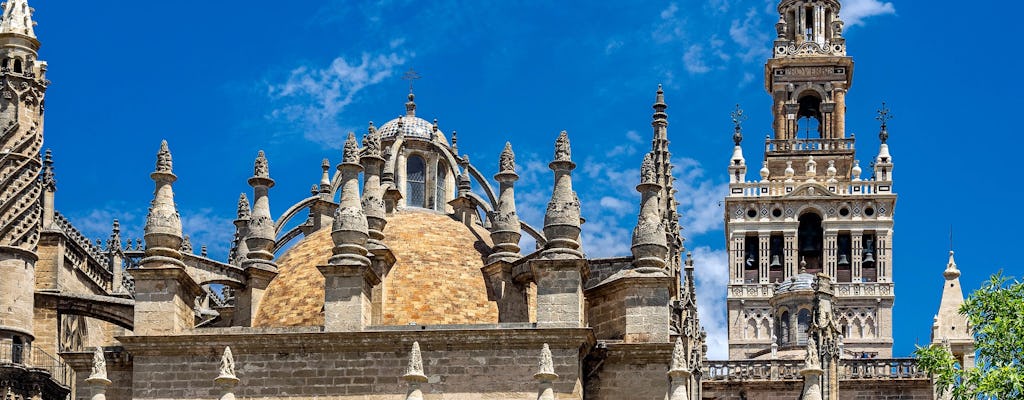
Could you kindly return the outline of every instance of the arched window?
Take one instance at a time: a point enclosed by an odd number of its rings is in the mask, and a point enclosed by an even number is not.
[[[447,178],[447,165],[443,161],[439,161],[437,167],[435,186],[435,209],[439,211],[444,211],[447,200],[446,180]]]
[[[14,67],[13,69],[15,73],[22,73],[22,61],[19,59],[15,59],[14,62]]]
[[[406,167],[407,194],[408,198],[407,205],[413,207],[426,208],[426,183],[425,162],[423,158],[419,156],[414,155],[407,158]]]
[[[784,311],[781,316],[777,325],[778,329],[778,333],[777,334],[780,346],[787,344],[791,341],[790,332],[790,315],[788,311]]]
[[[821,124],[822,118],[821,107],[822,99],[815,93],[812,94],[807,94],[799,98],[799,110],[797,116],[799,125],[797,133],[797,137],[803,136],[804,138],[811,139],[815,134],[817,138],[824,138],[823,131]]]
[[[810,324],[810,311],[807,309],[801,309],[798,314],[797,323],[798,324],[796,333],[798,345],[806,345],[808,336],[808,331]]]
[[[13,338],[12,343],[11,361],[15,364],[21,364],[23,361],[23,357],[25,353],[25,346],[23,341],[20,336],[15,335]]]
[[[807,273],[815,274],[821,271],[822,266],[823,236],[822,221],[821,217],[813,213],[807,213],[800,216],[799,221],[798,233],[799,251],[800,258],[806,262]]]

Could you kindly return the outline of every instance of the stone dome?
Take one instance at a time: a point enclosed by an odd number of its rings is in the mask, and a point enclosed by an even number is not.
[[[813,290],[816,279],[815,275],[805,273],[801,273],[779,283],[776,287],[775,294],[797,291],[808,291]]]
[[[492,246],[488,231],[479,225],[469,227],[447,215],[425,209],[410,209],[396,212],[388,217],[384,242],[393,252],[397,260],[383,283],[383,304],[377,299],[373,300],[374,325],[486,324],[499,322],[496,303],[488,300],[484,276],[480,269]],[[329,228],[324,228],[302,239],[277,259],[279,273],[267,289],[254,319],[254,327],[323,326],[324,278],[316,267],[327,263],[333,245]]]
[[[405,137],[414,137],[428,140],[432,140],[433,124],[421,118],[411,115],[404,115],[387,122],[378,129],[382,138],[393,138],[398,136],[399,132],[403,132]],[[438,134],[440,140],[444,142],[444,135],[439,129]],[[403,123],[399,127],[399,121]]]

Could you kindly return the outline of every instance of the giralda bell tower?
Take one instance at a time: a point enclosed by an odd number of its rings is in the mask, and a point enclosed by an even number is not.
[[[842,330],[842,357],[891,357],[894,290],[892,270],[893,215],[896,198],[892,188],[892,162],[886,142],[889,114],[883,105],[876,118],[881,121],[880,150],[864,172],[856,156],[854,135],[846,132],[846,95],[852,84],[854,62],[847,54],[838,0],[784,0],[779,3],[773,54],[765,66],[765,85],[773,100],[774,132],[765,139],[764,157],[757,180],[749,181],[742,146],[742,110],[734,114],[736,145],[730,163],[730,192],[725,202],[725,224],[728,244],[730,276],[728,291],[730,359],[803,357],[809,324],[813,324],[814,305],[794,300],[793,292],[818,290],[816,276],[822,273],[834,283],[835,306],[834,317]]]

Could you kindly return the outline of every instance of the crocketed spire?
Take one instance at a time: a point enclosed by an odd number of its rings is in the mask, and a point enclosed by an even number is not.
[[[34,27],[36,24],[31,17],[35,10],[29,6],[27,0],[9,0],[2,4],[3,10],[3,16],[0,22],[0,34],[13,33],[27,36],[35,38]]]
[[[405,373],[401,378],[407,382],[408,390],[406,400],[423,400],[423,395],[420,388],[421,384],[427,382],[427,377],[424,373],[422,356],[418,342],[413,342],[409,358],[409,362]]]
[[[231,351],[229,347],[225,346],[220,363],[218,376],[213,381],[220,386],[221,392],[220,400],[234,400],[235,396],[233,392],[233,388],[239,381],[235,373],[235,362]]]
[[[180,249],[183,241],[181,219],[175,204],[172,185],[177,179],[172,170],[171,156],[166,139],[161,144],[157,157],[156,170],[150,175],[155,183],[156,189],[149,210],[144,230],[144,236],[146,244],[145,258],[182,265]]]
[[[543,228],[547,241],[541,257],[551,259],[570,259],[583,257],[578,239],[580,232],[580,202],[572,186],[571,172],[577,166],[571,159],[571,148],[567,133],[562,131],[557,140],[555,146],[554,160],[548,165],[554,173],[555,182],[551,198],[547,207]]]
[[[534,374],[534,378],[539,382],[539,387],[538,400],[554,400],[553,382],[560,377],[554,370],[552,353],[548,344],[544,343],[542,347],[540,360],[538,364],[538,372]]]
[[[635,188],[641,195],[641,205],[637,224],[633,230],[631,251],[634,259],[633,265],[638,268],[654,268],[661,269],[665,267],[668,250],[665,228],[660,215],[659,194],[662,188],[657,179],[653,153],[648,153],[644,158],[641,168],[641,183]]]
[[[251,215],[247,225],[248,233],[245,241],[249,251],[247,255],[246,265],[261,264],[270,269],[276,268],[272,261],[274,256],[271,251],[275,243],[275,227],[271,215],[269,203],[269,190],[276,183],[270,178],[268,161],[263,150],[260,150],[254,163],[254,175],[248,179],[249,186],[253,187],[254,196]]]
[[[383,243],[384,237],[383,231],[387,223],[385,218],[386,208],[384,199],[385,189],[382,184],[382,173],[386,160],[382,157],[381,138],[371,121],[362,142],[363,147],[360,161],[364,169],[364,190],[362,196],[362,204],[368,226],[369,242],[372,247],[381,248],[386,247]]]
[[[237,219],[243,220],[241,219],[247,220],[251,217],[251,213],[250,204],[248,199],[245,193],[241,193],[238,201],[237,212]]]
[[[333,255],[328,262],[332,265],[358,265],[365,266],[370,264],[367,254],[366,244],[368,239],[368,227],[367,218],[360,203],[358,175],[364,169],[359,163],[358,148],[354,133],[350,132],[344,145],[343,162],[339,167],[341,174],[341,197],[339,206],[334,216],[332,235],[334,246]]]
[[[43,170],[41,174],[41,178],[44,189],[50,192],[56,192],[56,182],[53,165],[52,153],[50,149],[46,149],[43,161]]]
[[[691,374],[689,369],[686,351],[681,338],[677,338],[673,349],[672,358],[668,374],[670,378],[670,386],[668,396],[668,400],[688,400],[688,385]]]
[[[491,238],[494,245],[494,252],[487,259],[491,262],[502,259],[509,261],[519,258],[520,248],[518,244],[521,237],[520,229],[520,221],[517,214],[514,193],[514,183],[520,178],[516,173],[515,156],[511,143],[507,142],[499,158],[499,171],[494,177],[499,183],[499,193],[498,206],[492,218]]]

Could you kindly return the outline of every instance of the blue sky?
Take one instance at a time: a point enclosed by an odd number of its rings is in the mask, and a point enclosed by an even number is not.
[[[761,157],[760,138],[770,131],[770,100],[763,87],[763,70],[777,18],[772,0],[743,0],[603,2],[359,1],[236,1],[94,2],[33,0],[42,58],[50,63],[45,146],[53,149],[58,177],[57,207],[91,237],[106,237],[112,218],[118,217],[130,235],[139,237],[153,186],[148,177],[161,139],[168,138],[175,161],[177,203],[195,247],[207,244],[213,257],[226,258],[238,194],[245,191],[257,149],[266,150],[277,185],[270,194],[274,216],[305,196],[319,177],[321,159],[337,162],[346,132],[363,132],[369,119],[381,124],[403,112],[407,83],[398,78],[412,66],[424,77],[416,83],[418,115],[438,119],[443,132],[459,131],[459,147],[489,176],[506,139],[514,143],[522,177],[516,194],[523,219],[539,227],[552,180],[546,167],[557,132],[568,130],[579,167],[574,180],[583,205],[585,245],[590,256],[626,255],[639,200],[634,188],[643,154],[649,147],[651,105],[657,84],[665,84],[673,153],[677,163],[687,245],[697,257],[700,300],[713,358],[724,358],[725,244],[719,200],[724,196],[728,160],[732,150],[730,113],[737,102],[747,111],[745,156],[756,166]],[[873,158],[878,149],[876,109],[885,100],[897,117],[889,124],[897,194],[894,273],[897,286],[895,355],[909,355],[915,343],[926,343],[939,298],[951,227],[965,288],[973,288],[1000,268],[1015,276],[1024,275],[1017,253],[1019,237],[1011,233],[1011,201],[1023,192],[1012,180],[1017,167],[1015,151],[1024,148],[1015,115],[1021,108],[1014,26],[1022,6],[1008,1],[995,13],[991,7],[962,7],[962,2],[845,0],[849,52],[856,61],[854,85],[848,96],[848,131],[857,133],[861,161]]]

